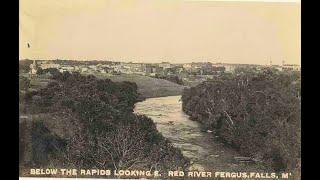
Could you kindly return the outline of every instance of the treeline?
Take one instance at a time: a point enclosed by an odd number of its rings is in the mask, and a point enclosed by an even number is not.
[[[157,74],[156,73],[155,78],[167,80],[180,85],[183,85],[183,80],[176,75],[160,75]]]
[[[170,169],[185,169],[188,165],[188,160],[183,157],[182,153],[171,145],[156,129],[156,127],[152,120],[143,115],[137,115],[132,112],[138,96],[136,83],[126,82],[113,82],[108,79],[99,79],[91,75],[87,76],[83,76],[78,73],[70,73],[66,72],[62,73],[54,72],[52,77],[54,81],[50,83],[44,88],[37,91],[27,92],[21,101],[25,103],[26,110],[26,115],[33,117],[31,125],[22,125],[29,128],[22,128],[21,131],[29,131],[20,134],[30,134],[30,138],[24,137],[25,141],[20,143],[20,146],[25,146],[26,142],[32,144],[30,149],[24,147],[25,151],[20,155],[24,161],[19,164],[25,168],[30,167],[55,167],[82,168],[131,169],[154,170],[164,171]]]
[[[19,63],[19,72],[22,73],[28,73],[30,70],[30,66],[33,62],[30,60],[20,60]]]
[[[232,146],[245,156],[249,156],[256,160],[261,162],[277,171],[292,170],[299,170],[300,166],[301,150],[301,121],[300,74],[297,72],[287,72],[265,71],[261,73],[243,72],[233,75],[221,76],[209,81],[204,82],[197,86],[185,90],[182,97],[183,107],[183,111],[192,117],[191,119],[198,121],[202,124],[205,129],[210,130],[224,142]]]

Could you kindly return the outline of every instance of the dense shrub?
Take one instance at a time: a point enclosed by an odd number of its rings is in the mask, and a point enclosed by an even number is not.
[[[191,119],[201,122],[205,128],[212,130],[225,142],[237,148],[242,154],[250,156],[263,161],[271,166],[277,171],[292,170],[298,167],[300,163],[300,133],[301,135],[300,112],[300,74],[296,73],[286,73],[266,71],[258,74],[248,73],[242,73],[237,75],[225,77],[220,77],[210,81],[205,82],[195,87],[185,90],[182,97],[184,112],[191,116]]]
[[[28,73],[30,70],[30,65],[34,62],[31,60],[19,60],[19,73]]]
[[[22,91],[20,90],[25,91],[27,91],[30,86],[30,80],[28,78],[21,76],[19,76],[19,90]]]
[[[78,73],[62,73],[52,76],[57,80],[50,83],[46,87],[34,92],[30,92],[26,96],[29,113],[34,114],[52,114],[55,118],[64,119],[66,124],[73,124],[66,130],[73,133],[62,132],[66,146],[64,151],[55,154],[52,160],[60,159],[60,166],[65,166],[79,168],[129,168],[149,170],[149,169],[168,170],[165,168],[177,169],[186,168],[188,163],[179,150],[173,147],[156,129],[156,127],[152,120],[144,116],[134,114],[133,109],[138,97],[137,86],[135,83],[127,82],[113,82],[108,79],[99,79],[91,75],[87,76],[83,76]],[[48,137],[50,127],[47,131],[34,131],[39,133],[43,132],[42,136]],[[44,141],[36,141],[45,146]],[[50,143],[50,138],[46,140]],[[44,154],[48,152],[38,152]],[[46,164],[51,162],[49,159]]]
[[[55,161],[56,159],[52,158],[57,155],[55,154],[65,149],[66,145],[65,141],[59,137],[51,133],[50,133],[49,129],[45,127],[44,123],[41,121],[37,121],[32,124],[31,131],[32,151],[32,155],[33,159],[32,164],[34,166],[41,166],[45,165],[48,161],[48,160]]]
[[[180,85],[183,85],[183,82],[181,78],[180,78],[176,75],[158,75],[158,73],[155,77],[155,78],[164,79]]]

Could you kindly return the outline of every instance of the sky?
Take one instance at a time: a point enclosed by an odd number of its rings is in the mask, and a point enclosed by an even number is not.
[[[297,0],[283,0],[291,2],[228,2],[201,0],[93,0],[20,0],[19,25],[19,59],[61,59],[84,60],[107,60],[155,63],[165,61],[176,63],[201,62],[213,62],[251,64],[266,64],[272,62],[272,64],[280,64],[284,61],[290,64],[300,64],[301,35],[300,4]],[[26,44],[30,43],[30,49]]]

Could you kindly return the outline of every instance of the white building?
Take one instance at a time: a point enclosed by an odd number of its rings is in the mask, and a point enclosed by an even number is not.
[[[101,68],[100,73],[106,74],[107,73],[103,68],[102,70]]]
[[[287,70],[296,71],[300,71],[301,69],[302,68],[298,65],[294,64],[283,64],[282,66],[282,70]]]
[[[75,68],[71,66],[64,66],[59,69],[62,69],[64,71],[74,71]]]
[[[86,67],[82,67],[81,70],[81,72],[87,72],[88,70],[88,68]]]
[[[54,68],[59,69],[60,67],[60,65],[58,64],[48,63],[50,64],[42,64],[40,65],[41,69],[45,69]]]
[[[158,64],[159,67],[165,69],[171,68],[171,64],[168,62],[162,62]]]
[[[193,67],[192,66],[189,62],[188,64],[183,64],[183,68],[187,70],[189,70]]]
[[[87,67],[89,67],[89,68],[95,71],[97,70],[97,66],[93,65],[91,65]]]
[[[38,69],[38,66],[35,60],[34,59],[32,64],[30,64],[30,70],[29,74],[32,74],[30,75],[35,74],[36,74]]]
[[[225,72],[234,72],[237,66],[236,64],[223,64],[223,65],[225,68]]]

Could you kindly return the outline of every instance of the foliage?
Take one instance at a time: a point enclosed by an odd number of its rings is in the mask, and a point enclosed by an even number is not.
[[[42,121],[37,121],[32,124],[31,134],[32,142],[32,149],[33,165],[37,166],[41,166],[47,163],[47,161],[50,160],[50,157],[56,156],[54,154],[61,151],[65,148],[66,144],[64,140],[57,136],[51,133],[50,132],[45,126]],[[56,161],[56,159],[52,159],[52,160]]]
[[[180,78],[176,75],[160,75],[156,74],[155,78],[163,79],[176,83],[176,84],[183,85],[183,82],[181,78]]]
[[[165,170],[169,167],[173,169],[186,168],[188,161],[182,156],[181,152],[173,147],[156,129],[155,125],[152,120],[144,116],[134,114],[133,109],[138,97],[137,88],[137,84],[130,82],[114,82],[108,79],[99,79],[91,75],[87,76],[83,76],[78,73],[59,73],[51,77],[57,80],[49,83],[46,87],[34,92],[27,93],[27,101],[29,108],[29,113],[36,114],[60,114],[58,118],[65,119],[75,126],[69,127],[68,131],[72,132],[70,136],[65,135],[66,146],[66,150],[57,154],[53,159],[60,159],[60,165],[68,165],[69,167],[88,168],[111,168],[116,169],[121,168],[150,169]]]
[[[63,74],[60,73],[58,69],[54,68],[48,68],[46,69],[38,68],[37,73],[39,75],[50,74],[52,75],[52,79],[59,80],[61,79]],[[66,73],[68,73],[67,71]]]
[[[300,112],[300,106],[301,102],[300,95],[300,74],[296,73],[291,74],[272,71],[265,71],[262,73],[242,73],[237,75],[225,77],[219,77],[213,80],[205,82],[195,87],[185,90],[182,97],[184,112],[190,115],[192,119],[199,121],[208,129],[214,130],[216,135],[220,137],[225,142],[237,148],[242,154],[250,156],[263,161],[272,166],[275,170],[280,171],[288,169],[295,169],[300,164],[300,137],[301,133]]]
[[[28,73],[30,69],[30,64],[31,66],[32,62],[31,60],[20,60],[19,63],[19,73]]]
[[[27,91],[30,86],[30,80],[28,78],[21,76],[19,76],[19,90]]]

